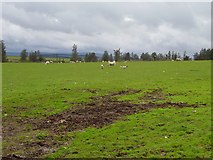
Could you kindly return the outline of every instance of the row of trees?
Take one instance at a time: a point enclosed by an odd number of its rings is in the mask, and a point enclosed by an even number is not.
[[[106,51],[104,51],[104,53],[102,57],[101,56],[101,61],[114,61],[112,60],[119,61],[126,61],[135,60],[139,60],[139,56],[136,54],[132,53],[130,54],[129,52],[125,53],[122,54],[120,51],[120,49],[116,49],[118,50],[114,50],[114,57],[113,54],[110,54]]]
[[[71,54],[70,61],[75,61],[73,62],[82,61],[83,60],[78,54],[77,50],[77,46],[75,43],[72,48],[72,53]],[[94,62],[98,61],[98,57],[97,57],[95,52],[88,52],[90,53],[86,53],[85,57],[84,55],[84,61],[87,62]]]
[[[110,54],[106,51],[105,50],[100,60],[103,61],[114,61],[112,60],[119,61],[128,61],[133,60],[152,61],[171,60],[175,60],[178,58],[184,60],[191,60],[191,59],[184,51],[184,54],[181,58],[181,56],[178,52],[170,51],[166,54],[158,53],[155,52],[151,53],[145,52],[147,53],[142,53],[139,57],[138,54],[126,52],[127,53],[121,53],[120,48],[113,51],[115,52]],[[90,52],[85,55],[83,60],[78,54],[77,47],[76,43],[73,46],[71,55],[70,60],[75,62],[80,61],[91,62],[95,62],[99,60],[95,52]],[[36,62],[40,62],[45,61],[45,59],[41,54],[39,50],[38,51],[30,52],[28,53],[26,49],[24,49],[20,54],[20,61],[25,62],[25,61]],[[195,61],[196,60],[213,60],[213,49],[208,49],[202,48],[199,53],[195,53],[193,56]],[[6,48],[5,44],[3,40],[1,40],[0,43],[1,50],[0,54],[1,62],[7,62],[8,60],[6,54]]]
[[[25,48],[20,54],[20,61],[25,62],[25,61],[36,62],[40,62],[45,61],[44,57],[41,55],[39,49],[38,51],[30,52],[29,54]],[[2,62],[6,62],[8,61],[6,53],[6,48],[5,44],[3,40],[1,40],[0,43],[1,52],[0,53],[0,59],[1,57],[0,61]]]
[[[127,53],[121,53],[120,48],[113,51],[115,52],[112,54],[110,54],[106,51],[105,50],[100,60],[103,61],[114,61],[112,60],[119,61],[128,61],[132,60],[135,61],[139,60],[146,61],[150,61],[169,60],[176,60],[177,58],[181,58],[184,60],[188,60],[192,59],[190,57],[186,55],[186,53],[185,51],[183,57],[181,57],[179,53],[172,51],[170,51],[166,54],[158,53],[154,52],[150,54],[151,53],[145,52],[147,53],[142,53],[139,57],[138,54],[126,52]],[[84,60],[86,62],[94,62],[98,61],[98,57],[97,57],[95,52],[90,52],[85,55]],[[75,62],[81,60],[82,60],[78,55],[77,49],[77,45],[75,44],[74,43],[73,47],[70,60]]]
[[[20,55],[20,61],[25,62],[25,61],[36,62],[40,62],[45,61],[45,58],[41,55],[39,49],[38,51],[30,52],[29,54],[25,48],[24,51],[23,49]]]
[[[131,55],[129,52],[125,53],[121,53],[119,48],[118,50],[114,50],[114,58],[112,54],[108,54],[108,53],[109,52],[105,51],[101,59],[103,61],[113,61],[111,60],[120,61],[128,61],[132,60],[135,61],[139,60],[146,61],[160,61],[171,60],[175,60],[180,59],[185,61],[192,60],[192,58],[189,58],[191,57],[187,55],[186,50],[183,55],[182,57],[179,52],[169,51],[167,54],[157,53],[156,52],[150,53],[149,52],[143,53],[139,56],[139,55],[132,52]],[[213,60],[213,49],[200,49],[202,50],[198,53],[193,54],[194,60]]]
[[[201,49],[202,50],[198,53],[195,53],[194,56],[194,60],[213,60],[213,49],[206,49],[205,48]]]

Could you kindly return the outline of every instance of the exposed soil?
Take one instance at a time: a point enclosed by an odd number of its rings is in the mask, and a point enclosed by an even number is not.
[[[133,94],[141,92],[141,90],[137,90],[129,89],[130,90],[120,91],[115,93],[111,93],[107,95],[98,97],[91,97],[91,102],[86,104],[82,104],[78,105],[58,114],[53,115],[40,120],[30,119],[23,119],[19,121],[23,124],[29,123],[33,125],[35,130],[47,130],[52,133],[56,135],[64,135],[68,132],[76,130],[82,130],[88,127],[95,127],[99,128],[112,123],[117,120],[121,119],[126,115],[130,115],[142,111],[146,111],[152,108],[164,108],[170,106],[181,108],[184,107],[198,107],[195,105],[191,105],[184,103],[177,103],[167,102],[159,104],[153,103],[159,100],[163,100],[166,101],[166,96],[163,94],[161,89],[157,89],[147,93],[146,95],[140,98],[141,102],[140,104],[133,104],[129,102],[118,101],[115,97],[124,95]],[[59,147],[61,145],[53,140],[53,138],[49,137],[43,141],[35,142],[28,144],[22,145],[22,149],[28,148],[33,148],[32,153],[26,153],[25,157],[39,157],[42,155],[53,152],[55,148]],[[3,129],[3,134],[11,134],[10,131],[17,126],[11,126]],[[22,158],[24,157],[13,154],[9,155],[3,158]],[[94,90],[88,90],[89,92],[93,93],[97,92]],[[20,149],[20,144],[19,146],[15,149]]]
[[[150,92],[147,92],[144,96],[139,98],[140,99],[145,102],[154,102],[162,100],[166,100],[166,98],[164,94],[162,93],[162,89],[158,88],[160,89],[156,89]]]
[[[159,100],[166,100],[162,94],[162,90],[158,89],[148,93],[148,94],[143,97],[145,101],[146,100],[153,101],[148,103],[134,104],[127,102],[117,101],[114,96],[122,95],[133,94],[140,92],[140,90],[130,90],[117,92],[118,93],[112,93],[108,95],[99,97],[92,97],[92,102],[85,105],[81,105],[70,108],[70,109],[58,114],[50,116],[38,124],[37,125],[37,129],[50,129],[55,132],[64,132],[76,130],[81,130],[90,126],[99,128],[112,123],[116,120],[121,119],[125,115],[130,115],[136,113],[140,111],[147,110],[153,108],[164,108],[170,106],[182,108],[183,107],[195,107],[195,105],[191,105],[184,103],[173,103],[169,102],[158,104],[153,103],[154,101]]]

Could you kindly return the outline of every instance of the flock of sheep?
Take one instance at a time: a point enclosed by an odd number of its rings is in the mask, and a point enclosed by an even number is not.
[[[108,61],[108,66],[115,66],[116,65],[116,61]],[[121,65],[120,67],[121,69],[125,69],[129,67],[126,65]],[[49,60],[45,62],[45,65],[48,65],[49,64],[54,62],[50,60],[49,62]],[[104,64],[101,64],[101,69],[104,69]]]
[[[108,61],[108,65],[111,66],[112,66],[116,65],[116,61]],[[121,65],[120,68],[125,69],[129,67],[126,65]],[[101,64],[101,69],[104,69],[104,64]]]

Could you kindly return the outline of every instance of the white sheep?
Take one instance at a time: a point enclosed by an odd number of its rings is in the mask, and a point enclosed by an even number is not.
[[[45,64],[45,65],[50,64],[50,61],[46,61]]]
[[[123,65],[119,66],[123,69],[125,69],[129,67],[126,65]]]
[[[102,63],[101,65],[101,69],[104,69],[104,65]]]
[[[108,61],[109,66],[113,66],[117,63],[114,61],[110,62],[112,61]]]
[[[176,58],[176,61],[182,61],[182,59],[180,58]]]

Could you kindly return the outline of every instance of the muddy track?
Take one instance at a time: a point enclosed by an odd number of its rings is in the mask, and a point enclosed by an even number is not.
[[[153,102],[144,103],[138,104],[133,104],[129,102],[124,102],[116,100],[115,96],[139,93],[141,90],[135,90],[121,91],[116,93],[112,93],[108,95],[99,97],[91,97],[92,102],[83,105],[79,105],[69,109],[61,113],[54,115],[50,116],[46,119],[42,121],[37,125],[37,129],[49,129],[55,132],[64,132],[84,129],[88,127],[95,127],[99,128],[112,123],[117,120],[121,119],[124,115],[129,115],[153,108],[164,108],[169,106],[182,108],[183,107],[196,107],[195,105],[191,105],[184,103],[176,103],[168,102],[160,104],[155,104],[154,101],[159,100],[166,100],[162,93],[162,89],[153,90],[143,97],[145,102],[148,100]]]
[[[141,90],[137,90],[129,89],[130,90],[121,91],[114,93],[109,93],[108,95],[96,97],[91,97],[91,101],[86,104],[81,104],[71,108],[62,112],[36,121],[28,119],[25,119],[18,121],[23,124],[29,123],[33,125],[35,130],[47,130],[55,135],[66,135],[67,132],[78,130],[82,130],[88,127],[94,127],[99,128],[111,124],[117,120],[121,119],[126,115],[130,115],[142,111],[146,111],[153,108],[165,108],[170,106],[179,108],[186,107],[198,107],[195,105],[191,105],[184,103],[174,103],[166,101],[166,96],[163,94],[161,89],[156,89],[151,91],[147,93],[143,97],[139,98],[142,102],[139,104],[132,104],[131,102],[123,101],[117,101],[116,96],[128,95],[135,94],[141,92]],[[24,144],[21,149],[30,148],[34,148],[35,149],[31,152],[26,153],[23,157],[15,155],[8,155],[7,158],[12,158],[14,159],[26,157],[40,157],[45,154],[53,152],[56,149],[61,145],[59,142],[56,142],[50,137],[41,142],[33,142],[29,144]],[[159,100],[163,100],[165,103],[158,104],[153,103]],[[96,92],[93,90],[88,90],[91,92]],[[20,149],[18,145],[16,149]]]

